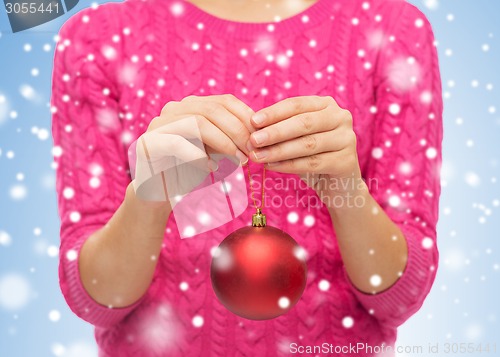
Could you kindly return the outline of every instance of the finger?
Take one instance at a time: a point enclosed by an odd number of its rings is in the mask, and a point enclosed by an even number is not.
[[[241,100],[235,96],[231,94],[226,94],[222,95],[200,96],[188,96],[182,100],[189,101],[195,100],[208,101],[215,101],[223,106],[244,124],[248,131],[252,132],[256,130],[250,121],[251,117],[255,112],[254,110]]]
[[[250,134],[243,123],[222,105],[213,101],[199,100],[190,100],[190,112],[192,112],[203,116],[217,127],[229,137],[244,154],[248,154],[248,150],[246,146]]]
[[[301,113],[318,111],[326,108],[334,100],[330,97],[324,96],[301,96],[297,97],[293,97],[287,98],[270,106],[257,111],[251,118],[251,123],[257,128],[261,128],[273,124]]]
[[[211,150],[230,156],[236,156],[241,163],[246,163],[247,159],[247,155],[240,151],[229,137],[203,116],[198,114],[185,114],[176,118],[177,120],[162,125],[156,124],[156,128],[147,134],[170,134],[177,135],[189,140],[198,140],[202,142],[198,146],[203,149],[207,147],[214,148]],[[172,146],[171,151],[178,151],[178,147]],[[162,119],[159,117],[154,119],[156,121]]]
[[[253,150],[250,155],[252,161],[260,163],[273,162],[293,159],[312,155],[325,152],[338,151],[344,149],[348,143],[348,138],[345,138],[345,132],[341,132],[329,131],[330,132],[325,132],[308,135],[269,146]]]
[[[200,117],[198,124],[200,128],[201,136],[203,142],[207,147],[207,153],[218,153],[227,155],[231,156],[235,156],[243,163],[247,160],[247,156],[241,152],[232,140],[220,129],[211,122],[204,117]]]
[[[215,167],[215,172],[218,167],[218,162],[222,159],[228,159],[235,165],[240,165],[238,164],[245,165],[248,161],[248,157],[242,153],[238,149],[239,154],[222,154],[220,151],[213,148],[211,146],[205,145],[205,151],[210,161],[212,161]]]
[[[319,188],[317,186],[319,182],[320,184],[321,178],[321,177],[326,175],[316,173],[307,173],[303,174],[300,174],[299,176],[301,180],[305,182],[308,186],[314,189],[315,189]]]
[[[256,131],[250,135],[250,142],[255,147],[261,147],[270,145],[300,137],[306,135],[321,132],[331,131],[338,127],[341,122],[339,118],[331,114],[331,111],[324,109],[319,111],[302,113],[291,117],[291,118],[275,123]]]
[[[312,155],[307,157],[301,157],[293,159],[277,162],[270,163],[266,166],[269,170],[276,171],[284,173],[301,174],[314,173],[323,173],[328,167],[332,165],[332,161],[336,160],[338,152],[326,152]]]
[[[204,150],[181,135],[169,133],[163,133],[159,131],[153,131],[147,133],[141,137],[137,147],[137,159],[148,162],[149,169],[156,173],[170,169],[174,167],[180,162],[190,163],[204,170],[207,169],[206,163],[208,158]]]
[[[180,136],[189,140],[197,140],[203,142],[198,145],[202,148],[202,143],[211,147],[224,154],[231,155],[235,155],[235,153],[238,149],[232,140],[203,116],[198,114],[189,114],[176,118],[176,120],[158,127],[149,133],[170,134]],[[170,148],[174,151],[178,151],[178,149],[175,145]]]
[[[222,104],[232,113],[239,119],[241,120],[247,129],[250,133],[256,130],[251,123],[251,118],[254,113],[254,110],[241,100],[231,94],[226,94],[221,96],[222,98]]]

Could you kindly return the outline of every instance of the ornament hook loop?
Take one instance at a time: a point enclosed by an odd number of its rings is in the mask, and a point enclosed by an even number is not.
[[[266,225],[266,217],[262,212],[260,208],[257,208],[257,212],[252,216],[252,226],[255,227],[265,227]]]

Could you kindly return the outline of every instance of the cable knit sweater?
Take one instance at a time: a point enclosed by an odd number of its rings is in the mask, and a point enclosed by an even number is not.
[[[67,302],[74,313],[94,326],[100,357],[131,356],[265,356],[306,355],[370,356],[382,351],[389,357],[396,340],[396,329],[420,308],[434,281],[438,260],[436,233],[440,189],[439,174],[442,134],[442,103],[440,73],[432,29],[427,19],[416,7],[401,0],[318,0],[300,13],[275,23],[242,23],[219,18],[183,0],[131,0],[84,9],[73,16],[62,26],[54,60],[52,106],[59,211],[61,219],[60,286]],[[269,223],[288,232],[307,251],[308,279],[303,297],[287,314],[269,321],[250,321],[232,314],[218,302],[210,283],[211,248],[219,244],[227,234],[250,223],[252,208],[224,226],[188,239],[180,239],[174,218],[170,216],[152,284],[146,294],[132,306],[121,308],[105,307],[94,301],[82,287],[78,265],[79,250],[87,237],[108,221],[120,204],[131,178],[126,150],[168,101],[178,101],[189,95],[211,95],[233,93],[256,111],[288,97],[307,95],[331,96],[352,113],[362,176],[370,182],[371,193],[404,234],[408,244],[408,262],[403,274],[391,287],[377,294],[361,293],[349,280],[342,262],[332,223],[325,205],[286,207],[265,210]],[[298,185],[293,194],[306,199],[316,195],[312,189]],[[283,197],[291,192],[273,186],[267,190],[268,197]],[[299,176],[269,172],[271,178],[287,177],[298,182]],[[262,173],[262,166],[250,162],[257,181]]]

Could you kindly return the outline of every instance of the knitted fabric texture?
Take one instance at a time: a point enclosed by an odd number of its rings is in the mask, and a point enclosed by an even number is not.
[[[326,344],[343,347],[338,356],[375,356],[370,347],[395,345],[397,327],[419,310],[434,280],[438,262],[436,235],[440,189],[439,174],[442,134],[442,89],[433,32],[428,20],[416,7],[401,0],[319,0],[300,13],[275,23],[244,23],[218,18],[183,0],[130,0],[81,10],[62,25],[55,55],[51,98],[54,144],[63,150],[57,157],[57,186],[61,233],[59,277],[63,295],[74,313],[94,326],[100,357],[133,356],[267,356],[307,355],[305,347]],[[213,293],[210,278],[211,250],[231,232],[251,223],[252,205],[232,222],[189,239],[180,239],[174,217],[170,215],[152,284],[146,294],[132,306],[121,308],[105,307],[94,301],[82,287],[77,260],[83,243],[96,230],[106,224],[121,203],[131,178],[126,154],[129,145],[142,134],[168,101],[179,101],[189,95],[205,96],[232,93],[256,111],[289,97],[315,95],[333,97],[339,105],[352,113],[360,167],[373,196],[406,236],[409,254],[406,269],[390,288],[377,294],[362,293],[350,282],[343,265],[330,215],[313,190],[304,186],[297,175],[267,172],[268,177],[297,184],[288,190],[272,184],[266,191],[269,206],[264,208],[269,224],[287,231],[307,252],[308,277],[305,291],[298,304],[285,315],[268,321],[251,321],[236,316],[224,308]],[[259,182],[263,166],[249,163],[255,179]],[[354,351],[347,347],[361,343],[367,349]],[[295,205],[278,204],[291,196]]]

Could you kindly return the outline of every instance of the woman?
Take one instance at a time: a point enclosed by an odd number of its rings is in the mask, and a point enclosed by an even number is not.
[[[282,1],[129,0],[82,10],[65,23],[61,31],[54,62],[52,103],[54,144],[59,147],[57,183],[61,221],[60,280],[63,293],[73,312],[94,326],[100,356],[271,356],[325,354],[348,356],[393,355],[397,328],[420,308],[434,281],[438,260],[436,243],[442,132],[442,106],[440,76],[431,25],[417,8],[401,0],[323,0],[286,2]],[[189,115],[195,115],[206,150],[234,156],[250,168],[258,182],[265,166],[269,180],[286,177],[298,183],[304,174],[354,184],[299,187],[293,193],[297,199],[292,205],[264,209],[269,223],[289,233],[307,252],[308,278],[303,296],[294,308],[278,318],[265,321],[246,320],[227,311],[216,298],[210,282],[211,249],[235,229],[249,224],[252,206],[230,223],[182,241],[169,202],[146,202],[135,195],[126,152],[131,143],[143,135]],[[266,185],[266,196],[285,198],[293,189]],[[323,204],[305,206],[298,203],[319,196]]]

